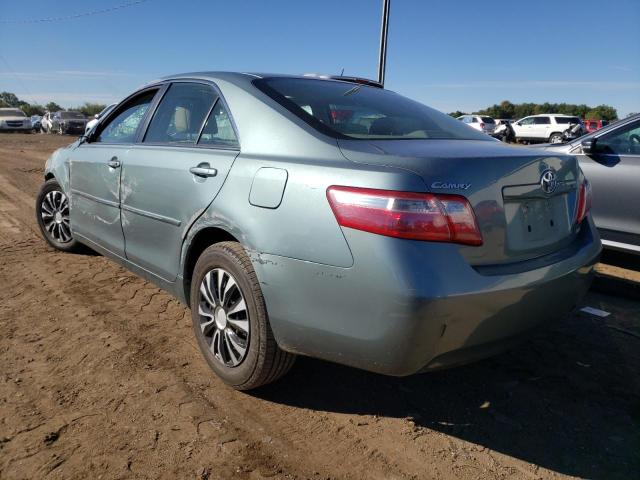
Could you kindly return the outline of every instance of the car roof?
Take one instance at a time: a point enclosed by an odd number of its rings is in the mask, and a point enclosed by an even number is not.
[[[528,115],[527,117],[536,117],[545,116],[564,117],[578,117],[579,119],[579,115],[566,114],[550,113],[544,113],[540,114]],[[526,117],[522,117],[525,118],[527,118]]]
[[[269,78],[285,78],[310,79],[360,84],[377,88],[382,88],[378,82],[360,77],[341,76],[313,74],[291,74],[256,72],[239,72],[217,71],[200,71],[175,74],[162,77],[148,83],[145,87],[167,81],[192,79],[214,81],[226,81],[246,88],[254,79]]]

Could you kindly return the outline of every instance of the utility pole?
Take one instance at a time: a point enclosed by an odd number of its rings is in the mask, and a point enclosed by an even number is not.
[[[390,4],[390,0],[382,0],[382,15],[381,22],[380,45],[379,53],[378,72],[378,82],[384,87],[386,63],[388,28]]]

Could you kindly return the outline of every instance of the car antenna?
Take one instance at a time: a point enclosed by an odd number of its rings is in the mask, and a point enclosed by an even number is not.
[[[344,74],[344,68],[342,68],[340,75],[341,76],[345,75]]]

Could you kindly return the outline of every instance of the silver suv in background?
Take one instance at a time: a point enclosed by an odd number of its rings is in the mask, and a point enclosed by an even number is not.
[[[29,133],[32,129],[31,119],[19,108],[0,108],[0,131],[19,131]]]
[[[566,144],[556,145],[539,145],[549,152],[574,155],[578,158],[581,168],[592,185],[594,200],[592,212],[595,223],[601,235],[603,246],[640,255],[640,113]]]
[[[581,119],[575,116],[556,114],[539,114],[525,117],[511,124],[514,130],[515,134],[517,140],[533,143],[561,143],[563,139],[561,134],[571,126],[578,124],[583,125]]]
[[[488,116],[472,115],[463,115],[457,118],[457,119],[475,129],[490,135],[493,133],[496,127],[496,123],[494,119]]]

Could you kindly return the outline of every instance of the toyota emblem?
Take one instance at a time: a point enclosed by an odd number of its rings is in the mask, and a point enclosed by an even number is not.
[[[557,179],[556,172],[550,169],[546,169],[542,174],[540,179],[540,183],[542,191],[547,194],[550,194],[554,192],[557,186]]]

